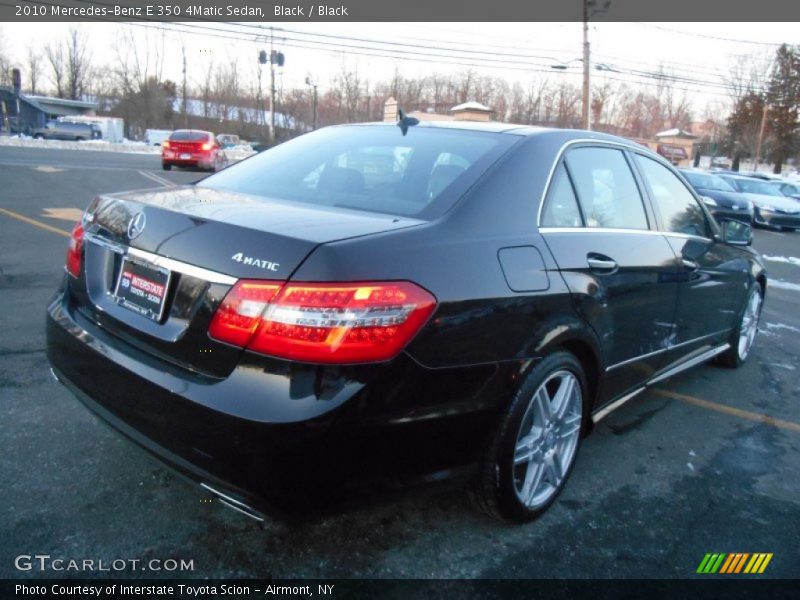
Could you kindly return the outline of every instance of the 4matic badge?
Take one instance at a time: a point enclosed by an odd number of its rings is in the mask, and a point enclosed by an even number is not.
[[[248,256],[244,256],[242,252],[238,252],[231,257],[231,259],[242,264],[249,265],[274,272],[277,272],[279,268],[279,263],[274,262],[263,259]]]

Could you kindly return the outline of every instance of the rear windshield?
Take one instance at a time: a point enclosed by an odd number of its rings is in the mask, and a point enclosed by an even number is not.
[[[520,138],[511,135],[440,128],[409,127],[405,136],[398,126],[342,126],[328,128],[298,137],[203,180],[199,186],[271,198],[423,218],[436,216],[451,206],[506,148]]]
[[[172,141],[206,141],[209,139],[209,135],[207,132],[195,131],[175,131],[170,135],[169,139]]]

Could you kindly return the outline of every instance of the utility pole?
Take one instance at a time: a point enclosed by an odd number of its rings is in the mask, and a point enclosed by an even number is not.
[[[769,110],[769,104],[765,101],[764,106],[762,111],[762,115],[755,153],[755,159],[753,171],[757,171],[760,160],[761,148]]]
[[[273,146],[276,142],[275,129],[275,75],[274,70],[275,56],[275,52],[273,48],[273,28],[270,26],[270,62],[269,60],[270,68],[270,125],[269,130],[270,142]]]
[[[610,0],[605,0],[600,8],[597,8],[598,0],[582,0],[583,10],[583,76],[582,113],[582,127],[587,130],[591,130],[592,125],[591,118],[590,55],[589,30],[589,22],[594,15],[606,12],[611,3]],[[592,11],[588,12],[591,7]]]
[[[182,47],[182,73],[183,77],[182,84],[182,110],[184,118],[184,128],[188,129],[188,121],[187,98],[187,74],[186,51],[185,44]]]
[[[317,125],[317,110],[318,98],[317,85],[310,77],[306,77],[306,84],[312,87],[313,91],[312,100],[312,129],[316,131]]]
[[[582,128],[586,130],[591,130],[590,87],[590,54],[589,31],[589,6],[590,0],[583,0],[583,79],[582,102]]]

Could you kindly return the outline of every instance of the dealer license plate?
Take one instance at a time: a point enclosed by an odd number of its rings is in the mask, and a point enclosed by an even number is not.
[[[114,294],[116,301],[123,306],[155,321],[160,321],[163,315],[171,274],[169,270],[141,262],[132,260],[126,257],[123,261]]]

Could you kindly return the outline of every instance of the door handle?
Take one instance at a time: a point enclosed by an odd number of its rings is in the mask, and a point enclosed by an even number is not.
[[[613,259],[605,258],[600,258],[589,256],[587,258],[587,262],[591,269],[598,271],[612,271],[618,268],[618,264]]]
[[[683,258],[681,262],[686,269],[690,271],[695,271],[699,269],[699,264],[694,261],[687,259]]]

